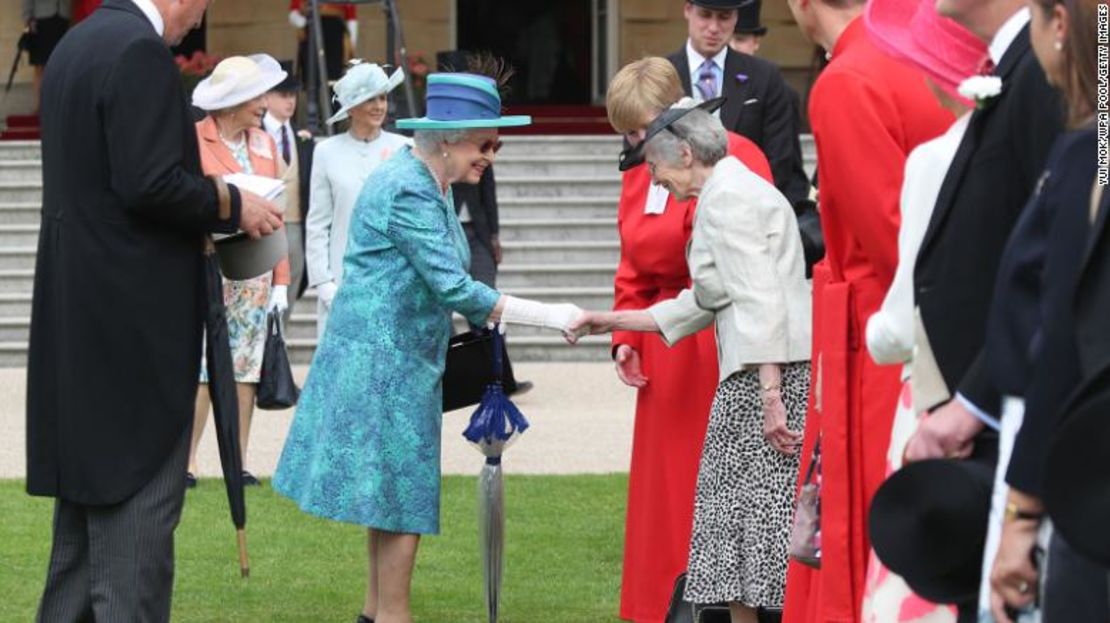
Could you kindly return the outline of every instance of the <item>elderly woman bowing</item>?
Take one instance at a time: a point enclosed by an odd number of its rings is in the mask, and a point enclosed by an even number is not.
[[[713,402],[698,474],[685,600],[697,603],[730,602],[733,621],[755,622],[758,608],[780,608],[784,597],[789,526],[793,513],[794,487],[808,389],[811,321],[809,290],[804,274],[804,258],[795,216],[788,202],[774,186],[727,153],[727,134],[715,116],[684,101],[650,123],[643,145],[652,180],[680,199],[699,197],[687,258],[693,286],[644,310],[586,313],[571,329],[598,332],[617,330],[659,332],[670,345],[716,322],[719,381]]]
[[[324,334],[317,350],[272,485],[310,514],[368,527],[369,572],[365,602],[359,621],[409,622],[411,576],[420,536],[439,532],[440,442],[442,411],[442,381],[453,310],[463,314],[471,323],[516,322],[565,331],[582,311],[570,304],[549,305],[505,296],[468,276],[469,245],[453,208],[450,183],[477,183],[500,147],[497,127],[529,124],[529,117],[502,117],[498,80],[474,74],[433,74],[428,77],[427,118],[400,120],[398,126],[415,130],[415,147],[405,147],[371,173],[354,208],[343,265],[343,284],[336,295]]]
[[[199,84],[193,92],[193,104],[209,113],[196,126],[203,172],[208,175],[243,173],[275,178],[281,178],[283,163],[273,140],[260,126],[265,110],[264,95],[288,76],[276,60],[264,53],[248,57],[234,56],[221,61],[210,76]],[[275,266],[272,272],[247,280],[224,279],[223,289],[237,390],[242,461],[246,467],[247,448],[257,386],[260,379],[266,333],[267,313],[272,310],[284,311],[288,306],[287,289],[291,279],[287,256]],[[210,405],[207,385],[207,369],[202,367],[196,402],[194,426],[186,479],[189,486],[195,486],[197,446],[206,424]],[[259,484],[255,477],[244,470],[244,484]]]

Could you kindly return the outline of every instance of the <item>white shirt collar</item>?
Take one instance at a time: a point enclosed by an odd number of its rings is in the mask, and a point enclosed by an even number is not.
[[[992,61],[996,66],[1000,64],[1004,55],[1024,27],[1031,20],[1028,7],[1023,7],[1012,15],[998,30],[989,45],[988,52]]]
[[[280,128],[283,126],[290,126],[288,121],[281,123],[268,112],[266,112],[263,118],[263,127],[267,132],[276,138],[280,136]],[[287,129],[291,132],[291,127],[287,127]]]
[[[144,14],[151,23],[154,29],[160,37],[164,35],[164,22],[160,13],[151,0],[131,0]]]
[[[698,71],[706,59],[698,52],[693,48],[691,40],[687,39],[686,49],[689,66],[689,72],[692,82],[697,82]],[[717,53],[712,59],[723,74],[726,59],[729,48],[727,44],[722,50]]]

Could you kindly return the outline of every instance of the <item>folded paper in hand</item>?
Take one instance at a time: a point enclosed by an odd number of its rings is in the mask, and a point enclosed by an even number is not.
[[[283,193],[285,185],[282,180],[263,176],[240,173],[236,173],[223,176],[224,181],[237,187],[260,196],[268,200],[272,201],[278,197]]]

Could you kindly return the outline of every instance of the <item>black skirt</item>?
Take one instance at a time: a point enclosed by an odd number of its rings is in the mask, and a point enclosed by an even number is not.
[[[68,29],[70,20],[54,14],[54,16],[35,20],[35,32],[31,39],[29,51],[30,63],[36,66],[44,66],[55,48]]]

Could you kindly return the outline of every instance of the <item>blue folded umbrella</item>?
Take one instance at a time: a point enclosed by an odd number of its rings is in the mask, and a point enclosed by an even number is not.
[[[494,623],[498,620],[504,542],[504,491],[501,464],[501,457],[505,448],[516,440],[529,426],[522,413],[505,394],[502,386],[503,358],[503,337],[498,328],[494,328],[494,379],[486,388],[480,403],[463,434],[486,458],[478,479],[479,507],[479,536],[482,558],[486,608],[488,621]]]

